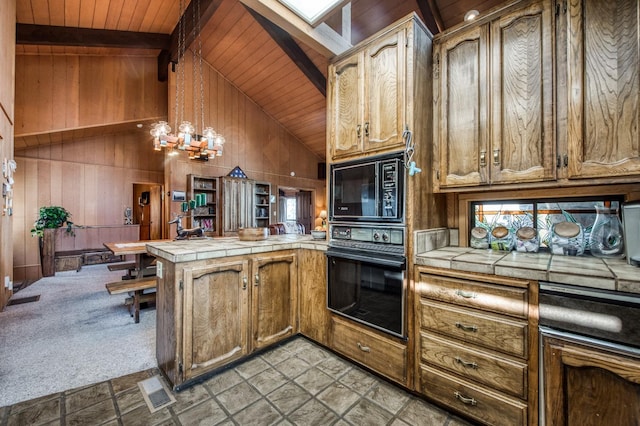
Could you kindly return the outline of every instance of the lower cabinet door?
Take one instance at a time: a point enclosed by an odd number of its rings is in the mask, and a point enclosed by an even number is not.
[[[297,272],[296,255],[292,253],[278,255],[271,255],[252,259],[252,309],[253,345],[254,349],[262,348],[297,333]]]
[[[620,348],[600,346],[594,342],[579,343],[561,338],[549,337],[543,333],[544,407],[546,425],[562,426],[569,425],[595,425],[637,426],[640,421],[640,357],[634,353],[624,353]],[[576,340],[585,339],[578,336]]]
[[[470,417],[483,424],[499,426],[527,425],[527,405],[519,400],[510,397],[448,374],[439,369],[435,369],[425,365],[420,365],[420,382],[422,393],[428,397],[441,403],[445,406],[458,411]]]
[[[182,335],[184,380],[188,380],[248,354],[249,304],[248,274],[249,270],[247,259],[238,261],[194,268],[185,268],[184,273],[183,333]]]

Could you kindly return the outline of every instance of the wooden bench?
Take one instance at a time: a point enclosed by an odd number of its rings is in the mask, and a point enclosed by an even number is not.
[[[139,323],[139,319],[140,303],[151,301],[155,301],[155,292],[151,293],[144,293],[145,290],[154,289],[155,291],[156,283],[156,278],[155,277],[144,278],[107,283],[105,286],[110,295],[126,293],[130,294],[133,298],[134,313],[130,315],[134,316],[135,323]]]
[[[109,264],[107,268],[111,271],[126,270],[131,270],[135,269],[137,263],[133,262],[120,262],[122,263],[117,263]]]
[[[119,263],[115,263],[107,265],[110,271],[117,271],[119,270],[126,271],[126,275],[123,275],[122,280],[130,280],[135,279],[134,273],[136,270],[136,262],[123,262]],[[150,266],[145,267],[142,274],[146,277],[149,276],[155,276],[156,271],[155,262],[152,262]]]

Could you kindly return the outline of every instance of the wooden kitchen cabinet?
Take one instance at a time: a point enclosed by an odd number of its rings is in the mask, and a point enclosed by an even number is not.
[[[253,227],[255,220],[255,210],[254,206],[255,200],[255,181],[248,179],[237,178],[225,176],[221,177],[222,195],[222,222],[221,231],[223,236],[233,236],[238,235],[238,229],[246,227]]]
[[[251,266],[253,284],[252,293],[252,314],[253,348],[256,349],[264,347],[297,333],[297,257],[295,253],[266,254],[252,259]]]
[[[562,13],[567,22],[567,69],[558,71],[566,73],[567,85],[565,94],[568,98],[567,130],[568,134],[568,178],[606,178],[640,175],[640,129],[638,125],[640,110],[640,81],[637,74],[640,64],[639,50],[640,4],[637,0],[572,0],[566,2],[566,11]]]
[[[180,384],[248,354],[250,349],[249,340],[249,301],[250,291],[248,280],[250,271],[248,259],[236,258],[210,264],[200,263],[196,266],[186,266],[181,272],[182,278],[178,284],[176,317],[180,318],[182,328],[178,334],[176,371],[168,375],[175,385]],[[165,341],[168,336],[164,335],[158,340]]]
[[[423,102],[427,99],[413,99],[413,84],[417,70],[410,66],[420,62],[416,56],[428,54],[428,49],[422,49],[423,39],[429,32],[412,14],[411,19],[406,19],[365,41],[353,50],[338,58],[329,68],[328,97],[328,125],[330,158],[334,160],[354,156],[365,153],[379,153],[401,148],[405,146],[404,131],[406,126],[411,127],[412,114],[407,109],[415,102]]]
[[[418,266],[415,272],[418,293],[415,301],[417,354],[415,367],[417,391],[434,400],[483,424],[500,425],[536,425],[538,420],[537,411],[537,310],[530,307],[537,305],[537,288],[529,281],[474,274],[456,271],[434,269]]]
[[[498,10],[475,25],[464,26],[457,30],[445,33],[434,41],[434,147],[436,154],[435,182],[441,188],[452,188],[552,180],[556,178],[553,94],[553,49],[552,44],[554,25],[551,0],[520,2],[519,4]]]
[[[325,346],[329,346],[330,313],[327,307],[327,259],[324,251],[303,249],[299,253],[298,265],[299,301],[299,330],[301,334]]]
[[[626,426],[637,425],[640,418],[640,357],[616,353],[615,349],[606,349],[592,344],[554,336],[548,336],[542,333],[543,352],[544,408],[545,424],[554,426],[577,425],[607,425]]]
[[[218,199],[218,178],[205,176],[200,176],[189,174],[187,187],[189,196],[189,200],[195,200],[197,195],[203,196],[207,200],[205,204],[190,210],[190,223],[189,227],[202,227],[206,236],[218,236],[220,227],[218,209],[219,204]]]
[[[298,285],[297,252],[293,250],[283,250],[255,255],[237,256],[185,262],[176,264],[163,260],[158,260],[157,333],[156,355],[158,365],[177,390],[189,382],[262,348],[298,333]]]

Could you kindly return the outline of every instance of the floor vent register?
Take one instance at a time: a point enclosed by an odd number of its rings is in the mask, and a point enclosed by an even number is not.
[[[175,398],[159,375],[157,375],[137,383],[142,393],[144,399],[151,413],[155,412],[176,402]]]

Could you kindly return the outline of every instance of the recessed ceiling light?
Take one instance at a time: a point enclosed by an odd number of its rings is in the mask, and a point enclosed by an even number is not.
[[[465,14],[464,19],[464,21],[471,21],[478,17],[479,15],[479,11],[477,10],[470,10]]]

